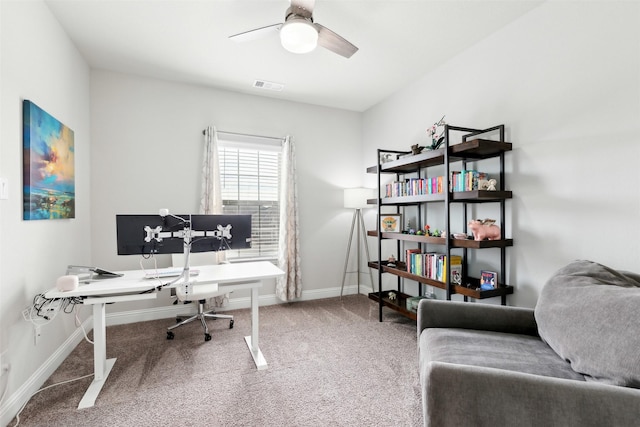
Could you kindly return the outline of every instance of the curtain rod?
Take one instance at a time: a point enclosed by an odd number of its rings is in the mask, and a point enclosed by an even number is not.
[[[226,131],[218,130],[217,132],[219,133],[231,135],[244,136],[260,138],[277,140],[278,141],[282,141],[286,138],[282,137],[278,138],[279,137],[274,137],[259,135],[240,133]],[[206,134],[206,129],[202,131],[203,136],[204,135]]]

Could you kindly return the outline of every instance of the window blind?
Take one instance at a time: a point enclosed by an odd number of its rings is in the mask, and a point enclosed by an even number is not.
[[[250,214],[252,218],[252,248],[240,251],[230,251],[226,254],[228,259],[259,258],[276,258],[278,253],[280,204],[278,191],[280,174],[281,150],[280,145],[227,140],[219,137],[219,150],[221,188],[224,214]]]

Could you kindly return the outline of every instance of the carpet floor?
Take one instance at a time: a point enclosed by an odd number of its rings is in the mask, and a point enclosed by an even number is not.
[[[260,307],[260,347],[268,363],[268,369],[260,371],[256,369],[243,337],[250,334],[250,310],[246,309],[224,312],[235,316],[235,326],[230,330],[228,320],[208,321],[213,340],[205,342],[201,325],[194,323],[177,328],[173,340],[166,340],[166,327],[173,323],[168,319],[107,327],[107,358],[118,358],[93,408],[78,410],[77,406],[92,378],[88,378],[50,388],[35,395],[20,414],[20,426],[377,426],[422,426],[417,357],[416,322],[385,309],[383,322],[378,322],[378,305],[361,294],[342,297]],[[93,373],[93,347],[84,340],[54,373],[44,386]]]

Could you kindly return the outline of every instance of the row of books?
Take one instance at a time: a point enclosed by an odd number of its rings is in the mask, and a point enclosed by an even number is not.
[[[447,276],[446,255],[442,253],[430,252],[424,253],[418,248],[406,249],[406,264],[407,272],[420,276],[423,276],[433,280],[444,282]],[[451,255],[451,268],[450,283],[461,285],[462,281],[462,256],[456,255]]]
[[[444,176],[438,176],[427,178],[411,178],[386,184],[385,191],[385,197],[397,197],[443,193],[445,187]],[[469,191],[478,190],[480,181],[489,179],[486,173],[473,170],[463,170],[450,172],[449,191]]]
[[[442,193],[444,184],[442,175],[437,177],[425,178],[412,178],[401,181],[395,181],[386,185],[385,197],[398,197]]]
[[[490,178],[486,173],[475,170],[462,170],[460,171],[455,171],[451,172],[450,187],[450,191],[472,191],[480,189],[479,182],[484,180],[488,180]]]

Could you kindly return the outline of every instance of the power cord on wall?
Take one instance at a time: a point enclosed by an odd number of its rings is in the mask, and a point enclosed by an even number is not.
[[[77,310],[74,310],[74,314],[75,322],[76,327],[80,327],[83,333],[84,337],[86,341],[93,345],[94,343],[93,341],[88,338],[88,335],[81,321],[80,322],[79,314],[80,310],[84,306],[80,305]]]

